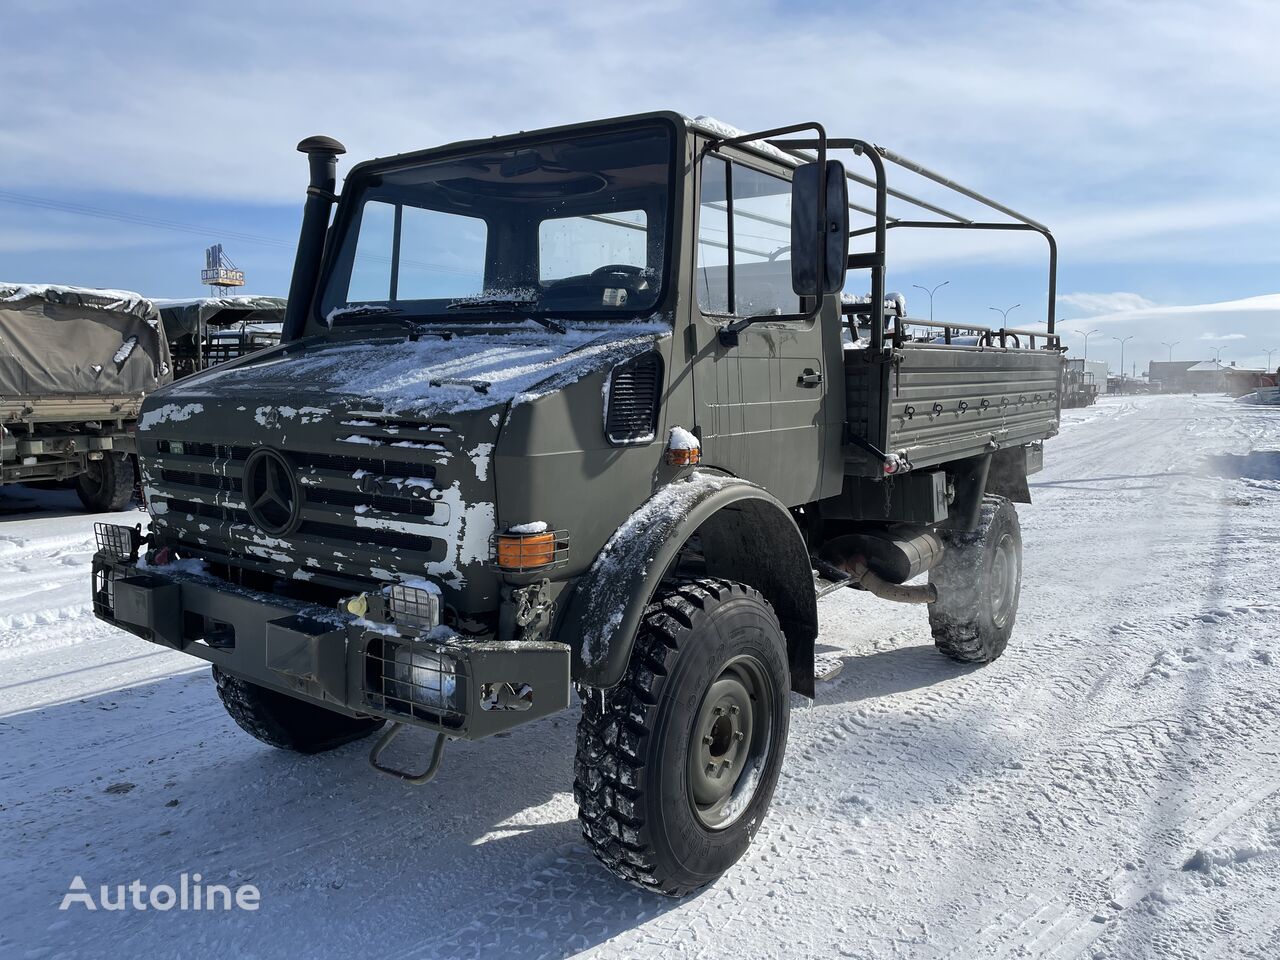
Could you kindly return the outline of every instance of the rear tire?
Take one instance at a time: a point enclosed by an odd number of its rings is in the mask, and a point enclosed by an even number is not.
[[[76,478],[76,492],[85,508],[94,512],[114,512],[124,510],[133,498],[136,473],[133,456],[104,453],[102,459],[88,461],[84,472]]]
[[[1013,630],[1020,594],[1022,566],[1022,547],[1019,521],[1013,504],[1004,497],[986,496],[983,501],[978,529],[970,533],[952,534],[946,538],[943,558],[930,572],[929,581],[937,588],[938,600],[929,605],[929,618],[935,645],[940,652],[957,661],[968,663],[988,663],[1000,657],[1005,650]]]
[[[680,897],[718,878],[743,856],[767,811],[781,767],[789,723],[790,681],[785,637],[771,607],[757,591],[743,584],[702,578],[665,589],[644,613],[623,681],[612,690],[586,690],[578,732],[574,790],[583,834],[598,859],[614,874],[651,891]]]
[[[226,673],[214,666],[212,670],[219,697],[231,718],[245,731],[258,740],[271,746],[307,754],[325,752],[371,735],[384,725],[385,720],[369,717],[353,718],[257,685]]]

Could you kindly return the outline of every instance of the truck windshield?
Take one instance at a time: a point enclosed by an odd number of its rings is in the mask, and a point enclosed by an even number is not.
[[[356,209],[351,210],[320,302],[321,314],[332,324],[376,322],[388,313],[434,320],[501,316],[630,318],[652,310],[661,298],[666,270],[673,163],[673,138],[669,127],[660,124],[591,135],[580,135],[373,170],[354,181]]]

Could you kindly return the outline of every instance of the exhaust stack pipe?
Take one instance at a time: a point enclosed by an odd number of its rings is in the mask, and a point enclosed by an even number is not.
[[[336,158],[346,152],[344,145],[331,137],[315,136],[301,141],[296,149],[309,157],[310,176],[299,239],[282,332],[282,340],[286,342],[298,339],[302,335],[315,293],[331,209],[336,200]]]

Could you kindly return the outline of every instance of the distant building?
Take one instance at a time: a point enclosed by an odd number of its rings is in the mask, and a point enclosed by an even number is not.
[[[1260,369],[1250,369],[1231,366],[1227,371],[1227,389],[1233,396],[1239,396],[1256,391],[1261,386],[1271,385],[1265,371]]]
[[[1223,392],[1244,393],[1255,389],[1262,372],[1257,370],[1247,370],[1213,360],[1198,361],[1152,361],[1149,366],[1148,379],[1153,390],[1166,393],[1189,392]]]
[[[1189,386],[1188,371],[1200,363],[1197,361],[1151,361],[1148,372],[1148,380],[1153,390],[1169,393],[1178,392],[1190,392],[1196,388]]]

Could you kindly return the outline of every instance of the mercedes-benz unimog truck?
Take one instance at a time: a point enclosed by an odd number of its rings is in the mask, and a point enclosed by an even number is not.
[[[252,736],[277,747],[314,753],[381,732],[369,756],[375,768],[417,784],[436,775],[449,739],[482,739],[579,704],[574,791],[586,842],[611,872],[653,891],[680,896],[715,879],[740,858],[765,819],[786,749],[791,692],[813,697],[819,598],[855,588],[892,602],[923,603],[940,654],[972,664],[999,658],[1013,635],[1024,569],[1017,512],[1059,419],[1063,363],[1053,323],[1053,238],[1043,226],[886,149],[806,123],[750,134],[671,113],[651,113],[455,144],[356,164],[336,195],[337,140],[306,139],[311,175],[281,344],[178,381],[147,398],[138,429],[149,529],[101,525],[92,576],[96,615],[142,638],[207,661],[227,711]],[[1049,312],[1045,328],[1028,331],[915,320],[886,288],[888,238],[903,229],[1029,230],[1050,243]],[[956,213],[888,184],[890,168],[950,189],[970,213]],[[391,739],[412,726],[435,735],[418,764],[388,760]]]

